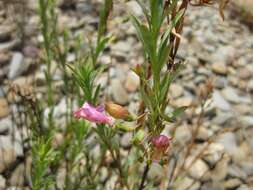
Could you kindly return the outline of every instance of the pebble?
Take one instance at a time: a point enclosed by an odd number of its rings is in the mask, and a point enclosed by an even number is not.
[[[0,189],[5,189],[6,185],[6,180],[1,174],[0,176]]]
[[[226,75],[228,71],[227,67],[224,63],[220,62],[215,62],[217,63],[212,64],[212,71],[217,74]]]
[[[230,87],[228,87],[222,90],[222,92],[223,96],[229,101],[233,103],[251,103],[251,99],[249,97],[243,96],[239,96],[234,88]]]
[[[176,142],[178,142],[183,145],[184,145],[189,142],[192,136],[190,129],[188,126],[180,126],[176,128],[175,136],[174,137]]]
[[[251,188],[244,184],[242,185],[235,190],[251,190]]]
[[[9,62],[10,58],[11,58],[10,53],[6,52],[1,52],[0,50],[0,66],[4,65]]]
[[[126,133],[119,139],[121,139],[120,142],[121,146],[125,148],[129,148],[131,144],[131,142],[132,134],[130,133]]]
[[[235,134],[231,132],[226,132],[228,133],[221,134],[218,140],[218,144],[219,143],[223,145],[226,152],[231,155],[235,154],[237,152],[238,148],[237,142]]]
[[[169,96],[170,94],[173,98],[177,98],[183,95],[184,90],[183,87],[177,84],[173,83],[174,84],[171,84],[169,92]]]
[[[208,166],[203,160],[199,159],[198,159],[190,166],[189,171],[189,175],[195,179],[199,180],[203,180],[204,179],[208,176],[209,172],[209,170]],[[193,159],[194,158],[190,157],[186,160],[186,168],[188,168],[190,163],[191,163]]]
[[[188,190],[198,190],[200,186],[200,182],[193,179],[189,177],[184,177],[180,182],[176,188],[178,190],[186,190],[188,187]]]
[[[227,175],[228,171],[228,165],[230,160],[229,156],[225,154],[221,160],[219,160],[215,166],[215,167],[211,172],[212,179],[215,181],[221,181],[225,179]]]
[[[159,164],[153,163],[155,164],[152,164],[150,168],[150,172],[148,173],[148,177],[150,180],[157,181],[162,180],[163,178],[166,174],[166,170],[164,170],[164,168]]]
[[[112,46],[112,51],[114,51],[126,53],[130,52],[132,48],[130,44],[125,41],[118,41],[117,43]]]
[[[204,184],[203,185],[201,188],[201,190],[225,190],[224,186],[221,182],[217,181],[211,181],[213,182],[208,182]]]
[[[238,104],[234,106],[234,108],[236,111],[237,112],[242,115],[246,115],[251,113],[252,111],[252,107],[250,105],[244,104]]]
[[[239,120],[241,123],[242,124],[244,125],[242,126],[248,127],[252,127],[253,125],[253,116],[251,115],[243,115],[245,116],[241,116],[239,119]]]
[[[20,40],[16,39],[14,39],[14,40],[2,43],[0,43],[0,51],[5,51],[12,50],[20,45]]]
[[[247,91],[253,94],[253,80],[250,80],[247,85]]]
[[[247,68],[243,67],[244,68],[239,69],[238,74],[239,77],[244,80],[248,79],[252,76],[252,72]]]
[[[59,146],[61,146],[64,142],[64,137],[62,133],[58,132],[56,133],[55,133],[53,138],[52,141],[52,146],[55,148],[59,148]]]
[[[222,144],[216,143],[211,143],[208,147],[206,151],[205,150],[203,159],[208,162],[208,164],[212,165],[213,166],[220,160],[224,152],[224,146]]]
[[[25,181],[24,177],[25,173],[25,168],[24,164],[21,164],[17,166],[13,172],[10,178],[10,182],[9,180],[10,185],[15,186],[23,187],[21,186],[23,186]]]
[[[211,134],[211,130],[209,133],[209,130],[205,127],[200,127],[196,138],[199,140],[204,141],[208,139]]]
[[[215,90],[213,93],[213,103],[214,107],[218,108],[224,111],[229,111],[231,108],[231,106],[227,100],[225,99],[224,98],[219,91]]]
[[[238,165],[234,164],[230,164],[228,167],[228,176],[229,176],[242,179],[243,180],[245,180],[247,177],[247,175]]]
[[[10,108],[9,108],[7,100],[4,98],[0,98],[0,109],[1,107],[0,112],[0,118],[2,118],[8,116],[8,115],[10,112]]]
[[[1,152],[0,157],[0,173],[2,173],[6,169],[16,160],[17,156],[14,149],[12,148],[8,149],[0,149]],[[0,142],[2,143],[1,140]]]
[[[13,79],[20,75],[26,68],[25,67],[24,61],[24,57],[22,53],[18,52],[14,53],[11,61],[9,70],[8,77],[9,79]]]
[[[186,97],[182,97],[177,99],[173,102],[172,101],[173,105],[174,105],[178,107],[183,107],[184,106],[188,107],[192,105],[193,101],[193,98],[192,98],[188,96],[184,96]]]
[[[224,187],[227,189],[235,189],[241,185],[242,183],[242,181],[237,178],[233,178],[231,179],[230,179],[226,181],[225,180]]]
[[[111,85],[112,95],[113,98],[115,102],[122,105],[126,105],[127,104],[129,100],[129,96],[122,84],[119,80],[113,80]]]
[[[21,144],[21,137],[18,131],[16,131],[17,129],[16,127],[16,130],[12,130],[16,133],[13,133],[13,136],[0,136],[0,150],[15,151],[15,155],[19,156],[23,156],[23,148]]]
[[[251,161],[242,161],[239,163],[241,168],[242,168],[242,169],[248,176],[252,176],[253,174],[253,161],[251,158]]]
[[[127,7],[130,12],[136,16],[142,16],[143,13],[141,8],[138,4],[138,3],[134,1],[129,1],[131,2],[127,2]]]
[[[7,133],[9,131],[12,126],[12,122],[10,117],[6,117],[6,118],[0,120],[0,134]]]
[[[138,88],[140,84],[140,81],[138,76],[133,72],[129,72],[126,78],[125,85],[126,90],[130,92],[135,92]]]

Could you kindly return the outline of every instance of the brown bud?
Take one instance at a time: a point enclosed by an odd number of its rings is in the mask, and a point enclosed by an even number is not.
[[[139,64],[137,64],[135,68],[133,70],[138,76],[142,76],[143,71],[141,65]]]
[[[107,102],[105,105],[105,110],[113,117],[117,119],[127,119],[131,118],[131,116],[127,109],[126,109],[123,107],[117,104],[111,102]]]

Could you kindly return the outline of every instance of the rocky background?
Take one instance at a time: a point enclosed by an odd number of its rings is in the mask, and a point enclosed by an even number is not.
[[[199,85],[207,79],[212,79],[215,87],[210,105],[206,112],[199,136],[200,141],[199,146],[205,145],[207,139],[218,130],[227,128],[228,132],[222,133],[207,151],[214,160],[221,152],[226,154],[213,169],[210,159],[199,159],[194,165],[180,185],[179,190],[183,190],[195,180],[195,184],[189,189],[194,190],[248,190],[253,189],[253,94],[253,39],[250,15],[253,9],[253,3],[249,0],[235,0],[226,11],[226,20],[223,22],[218,13],[217,9],[209,7],[203,8],[193,7],[189,9],[186,17],[182,43],[179,50],[178,58],[187,60],[186,67],[181,74],[179,79],[172,85],[170,95],[172,105],[185,105],[190,107],[198,102],[197,94]],[[0,1],[0,189],[22,189],[29,184],[29,172],[31,165],[31,158],[25,156],[28,135],[24,125],[16,120],[19,116],[18,103],[8,91],[10,84],[14,83],[19,85],[25,89],[36,85],[37,96],[42,98],[45,91],[45,80],[43,72],[44,66],[39,62],[41,35],[38,30],[39,20],[36,12],[37,6],[36,0],[19,1]],[[97,82],[101,84],[107,93],[115,102],[129,107],[130,111],[135,112],[138,107],[138,89],[139,83],[138,78],[130,69],[143,61],[141,46],[136,37],[135,30],[130,22],[124,20],[128,12],[132,12],[136,15],[141,16],[142,12],[135,2],[131,1],[127,3],[127,7],[120,1],[115,1],[113,20],[109,22],[108,30],[115,36],[115,40],[110,45],[102,56],[100,62],[109,66],[109,74],[104,73]],[[59,28],[69,27],[74,34],[91,35],[96,28],[98,20],[98,11],[101,1],[97,0],[71,1],[59,1]],[[185,116],[185,120],[177,127],[175,140],[181,143],[190,138],[191,134],[188,127],[191,113],[189,109]],[[63,95],[59,93],[56,118],[60,123],[66,107]],[[54,74],[54,81],[56,88],[60,88],[62,84],[60,71]],[[69,52],[68,60],[71,64],[75,59],[75,55]],[[127,142],[127,135],[122,138],[122,145]],[[206,172],[208,172],[207,178],[200,178]],[[241,128],[233,132],[228,129]],[[56,138],[61,139],[60,133]]]

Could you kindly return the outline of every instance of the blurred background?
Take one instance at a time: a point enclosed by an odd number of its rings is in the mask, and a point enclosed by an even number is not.
[[[253,89],[253,0],[232,0],[225,11],[225,21],[220,17],[218,9],[214,6],[206,7],[190,7],[187,13],[181,44],[178,55],[178,59],[187,60],[186,67],[172,86],[169,96],[171,96],[171,104],[177,106],[190,106],[177,127],[175,139],[180,143],[185,143],[191,136],[188,126],[197,122],[191,108],[199,104],[198,93],[202,83],[208,79],[212,80],[214,89],[210,103],[205,113],[198,138],[198,142],[200,146],[207,142],[208,137],[221,129],[228,129],[222,133],[208,150],[210,154],[223,152],[227,154],[214,169],[210,160],[196,162],[189,175],[178,189],[184,190],[192,181],[196,181],[190,190],[248,190],[253,189]],[[20,93],[25,96],[33,88],[37,99],[44,99],[46,92],[44,72],[45,67],[41,60],[41,43],[43,39],[39,29],[38,0],[0,0],[0,7],[0,189],[24,189],[29,183],[29,175],[32,159],[25,153],[30,151],[27,142],[29,135],[25,130],[27,126],[22,119],[23,112],[19,105],[26,103],[19,99],[15,98],[11,92],[11,87],[16,83],[20,88]],[[130,69],[144,61],[141,46],[136,37],[135,29],[127,18],[130,12],[138,16],[142,16],[141,8],[133,1],[125,2],[120,0],[116,0],[108,26],[108,30],[114,37],[113,41],[99,59],[99,63],[107,65],[109,69],[101,75],[97,83],[101,84],[107,95],[116,103],[127,106],[131,112],[136,112],[138,108],[138,91],[139,82],[138,78]],[[81,45],[84,55],[87,50],[88,39],[92,40],[92,36],[98,25],[98,15],[102,0],[57,0],[58,24],[60,29],[69,28],[72,35],[82,35],[86,40]],[[64,93],[63,89],[62,72],[54,65],[55,70],[53,78],[55,91],[57,95],[55,108],[57,111],[54,117],[59,125],[64,125],[64,114],[67,107],[63,97],[71,95]],[[76,55],[70,51],[67,55],[67,60],[70,64],[75,61]],[[207,170],[211,173],[208,178],[202,179],[200,174]],[[127,147],[128,135],[122,137],[122,145]],[[56,142],[63,140],[61,134],[57,134]],[[159,172],[154,169],[153,173],[159,177]]]

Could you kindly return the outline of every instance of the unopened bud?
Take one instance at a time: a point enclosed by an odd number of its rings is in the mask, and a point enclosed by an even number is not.
[[[107,102],[105,105],[105,109],[110,115],[116,119],[131,120],[132,117],[131,116],[127,109],[126,109],[123,107],[117,104],[111,102]]]
[[[138,76],[142,76],[143,72],[143,70],[140,64],[137,64],[135,68],[133,70]]]
[[[168,136],[162,135],[158,135],[160,136],[153,137],[151,141],[153,145],[156,149],[162,150],[166,150],[168,148],[170,144],[171,138],[166,137]]]

